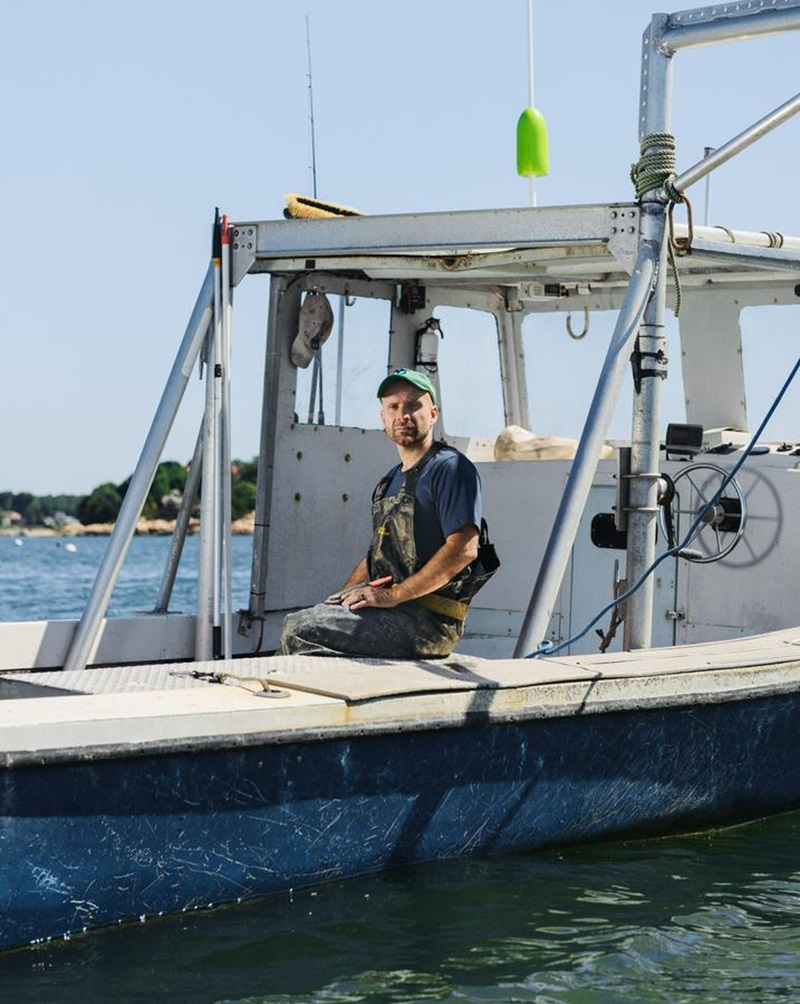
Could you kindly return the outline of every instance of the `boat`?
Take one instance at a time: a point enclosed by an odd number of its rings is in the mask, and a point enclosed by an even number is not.
[[[764,443],[760,434],[800,368],[776,376],[773,407],[756,428],[748,424],[738,321],[742,308],[796,304],[800,285],[800,238],[678,222],[690,187],[800,109],[798,95],[686,170],[678,172],[670,133],[669,98],[674,56],[686,47],[800,29],[800,3],[776,0],[655,15],[646,30],[636,199],[602,204],[384,216],[341,215],[302,219],[215,221],[213,255],[81,621],[0,624],[0,753],[2,763],[0,948],[11,949],[108,925],[222,904],[422,861],[690,831],[739,822],[800,806],[800,781],[793,750],[800,719],[800,650],[794,553],[800,443]],[[304,418],[299,389],[318,378],[319,348],[330,329],[331,297],[385,302],[384,360],[364,384],[370,398],[381,378],[399,366],[426,365],[442,391],[447,422],[446,376],[436,355],[438,310],[482,311],[496,321],[504,429],[467,439],[439,432],[477,463],[502,569],[475,600],[463,642],[443,661],[362,660],[275,656],[283,617],[331,592],[362,552],[372,487],[394,458],[380,430]],[[232,610],[230,583],[229,439],[231,290],[268,275],[270,292],[251,588],[247,609]],[[562,313],[574,338],[571,314],[589,319],[605,309],[617,317],[580,442],[571,444],[530,434],[522,323],[527,315]],[[154,611],[134,618],[105,618],[108,602],[185,387],[200,358],[207,390],[191,472]],[[171,590],[201,473],[201,532],[196,611],[170,611]],[[660,435],[659,398],[668,367],[663,328],[667,304],[679,315],[686,410]],[[634,383],[631,443],[605,442],[609,418],[630,365]]]

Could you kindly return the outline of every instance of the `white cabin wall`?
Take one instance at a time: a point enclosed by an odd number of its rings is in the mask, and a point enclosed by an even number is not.
[[[739,316],[741,307],[737,298],[728,290],[713,291],[705,289],[684,291],[679,323],[680,329],[683,381],[686,405],[686,422],[700,424],[706,429],[723,428],[747,429],[746,401]]]
[[[308,606],[321,601],[343,583],[359,560],[366,555],[371,533],[370,520],[371,496],[376,483],[396,460],[394,448],[381,431],[285,424],[279,431],[276,447],[267,586],[267,610],[280,610]]]
[[[467,636],[457,649],[471,654],[509,657],[512,653],[533,588],[571,462],[554,460],[527,462],[501,461],[478,462],[476,466],[481,477],[484,514],[501,563],[500,569],[473,601],[467,623]],[[560,636],[563,608],[559,607],[554,616],[550,631],[556,638]],[[568,592],[570,585],[568,572],[562,590]]]
[[[312,605],[339,587],[360,558],[365,556],[370,537],[370,499],[375,484],[396,460],[394,448],[382,433],[366,430],[292,425],[279,434],[276,451],[267,591],[267,610],[284,610]],[[482,482],[485,514],[502,563],[501,569],[475,600],[468,620],[468,634],[478,636],[458,649],[486,655],[511,654],[531,592],[570,465],[570,461],[510,462],[477,462]]]
[[[766,292],[758,288],[731,288],[723,286],[711,290],[707,285],[700,288],[684,288],[680,320],[681,351],[687,422],[701,424],[706,429],[730,427],[745,430],[757,428],[763,416],[755,413],[748,414],[748,377],[743,360],[741,311],[745,308],[759,306],[798,306],[800,285],[775,287]],[[757,332],[759,366],[763,361],[765,353],[770,353],[774,315],[754,311],[746,317],[746,330]],[[775,373],[774,390],[778,390],[787,373]]]

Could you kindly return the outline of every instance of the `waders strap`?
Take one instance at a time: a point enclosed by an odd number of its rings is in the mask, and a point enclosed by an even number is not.
[[[412,601],[433,612],[461,621],[465,620],[470,606],[466,603],[435,594],[429,594],[418,598]]]

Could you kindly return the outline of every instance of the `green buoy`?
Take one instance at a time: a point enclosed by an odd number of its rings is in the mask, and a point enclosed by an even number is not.
[[[517,126],[517,170],[519,175],[523,177],[543,176],[548,174],[548,147],[547,126],[543,115],[536,108],[530,107],[522,111]]]

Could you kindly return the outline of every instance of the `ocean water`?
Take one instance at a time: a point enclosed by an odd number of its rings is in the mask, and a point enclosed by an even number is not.
[[[77,618],[81,615],[108,542],[108,537],[63,538],[0,537],[0,621]],[[157,600],[171,538],[162,536],[134,537],[108,608],[108,616],[122,616],[152,610]],[[196,606],[195,578],[197,573],[199,537],[187,537],[173,591],[170,610],[177,612],[193,612]],[[234,609],[247,605],[252,547],[252,537],[236,535],[232,540],[232,596]]]
[[[550,852],[434,863],[242,904],[92,932],[84,936],[0,956],[0,992],[4,1001],[45,1004],[94,1004],[161,1001],[191,1004],[344,1004],[348,1002],[536,1002],[540,1004],[644,1004],[800,1002],[800,813],[791,813],[736,828],[657,841],[602,844]],[[79,539],[76,552],[62,551],[53,540],[27,540],[21,548],[0,537],[0,619],[77,615],[106,542]],[[120,614],[152,608],[168,543],[164,538],[136,538],[110,612]],[[190,538],[175,595],[175,609],[191,609],[197,541]],[[246,602],[251,539],[235,538],[235,605]]]

